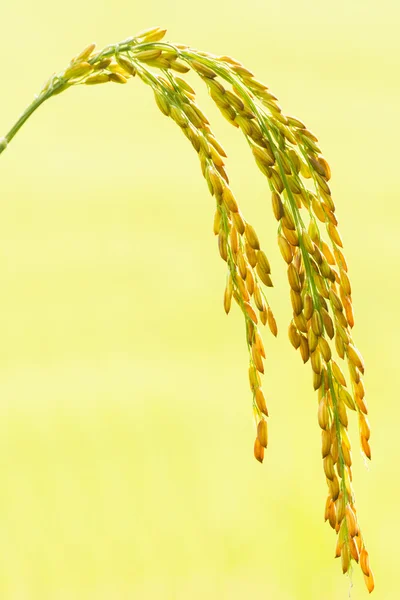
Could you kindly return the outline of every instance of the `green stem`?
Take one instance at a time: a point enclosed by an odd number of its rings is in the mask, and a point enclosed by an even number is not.
[[[9,131],[4,138],[0,139],[0,154],[6,149],[10,141],[12,140],[19,130],[29,118],[37,109],[44,102],[48,99],[63,85],[64,85],[64,81],[59,81],[53,85],[45,92],[39,95],[27,108]]]

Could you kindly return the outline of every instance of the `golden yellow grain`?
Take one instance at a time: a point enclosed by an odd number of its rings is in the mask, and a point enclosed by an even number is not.
[[[303,302],[302,297],[300,293],[296,292],[292,289],[291,288],[290,293],[291,301],[293,310],[295,315],[299,315],[302,312],[303,308]]]
[[[264,448],[261,444],[258,438],[259,437],[256,437],[254,445],[254,455],[257,460],[261,463],[263,462],[264,456]]]
[[[342,387],[339,390],[339,398],[346,406],[352,410],[356,410],[356,407],[354,401],[352,397],[348,391]]]
[[[329,494],[326,500],[324,515],[324,519],[326,522],[329,518],[329,511],[332,500],[331,496]]]
[[[345,314],[348,324],[351,329],[354,325],[354,316],[352,304],[350,297],[344,297],[343,300],[343,304],[345,312]]]
[[[329,181],[331,177],[331,170],[329,165],[325,158],[323,156],[319,156],[318,159],[319,162],[322,167],[323,165],[323,168],[325,172],[323,175],[327,181]]]
[[[339,524],[341,523],[345,516],[345,503],[343,493],[341,492],[337,500],[336,501],[336,510],[337,520]]]
[[[322,371],[319,373],[315,373],[317,372],[313,371],[313,387],[315,391],[321,388],[323,377]]]
[[[323,332],[323,323],[321,315],[318,311],[314,311],[311,318],[311,325],[312,329],[316,336],[321,336]]]
[[[131,61],[124,57],[119,55],[116,55],[116,60],[120,66],[121,67],[130,75],[133,77],[135,76],[137,72],[135,67],[134,66],[131,62]]]
[[[323,465],[325,474],[328,479],[333,480],[335,475],[333,459],[331,454],[328,454],[323,460]]]
[[[233,226],[232,226],[229,234],[230,246],[233,253],[235,256],[238,252],[239,248],[239,240],[238,233],[235,227]],[[246,278],[245,276],[244,279]]]
[[[306,127],[303,122],[298,119],[297,118],[292,116],[288,116],[287,119],[290,126],[295,128],[298,129],[306,129]]]
[[[319,337],[318,340],[318,346],[324,361],[328,363],[331,359],[332,355],[330,346],[326,339],[323,337]]]
[[[351,537],[355,537],[357,535],[358,531],[358,527],[355,515],[350,505],[348,503],[345,510],[346,521],[349,534]]]
[[[155,101],[157,105],[160,110],[165,116],[169,116],[171,112],[171,108],[172,108],[167,99],[159,90],[155,89],[154,91],[154,95]]]
[[[95,74],[90,76],[86,79],[84,83],[87,85],[94,85],[108,82],[110,81],[109,76],[108,74],[102,73],[98,73],[100,74]]]
[[[308,231],[303,230],[302,233],[302,240],[306,251],[311,255],[313,255],[316,250],[317,250],[312,240],[310,235],[306,232]]]
[[[361,550],[360,555],[360,566],[364,575],[369,576],[371,571],[370,572],[369,557],[367,550],[364,546]]]
[[[219,210],[217,209],[214,215],[213,229],[214,235],[218,235],[219,232],[221,227],[221,214]]]
[[[248,119],[240,115],[236,115],[235,117],[235,121],[239,126],[244,134],[248,136],[252,136],[253,129],[252,124]],[[262,167],[261,170],[264,172]]]
[[[216,73],[211,69],[200,62],[195,60],[191,60],[191,65],[198,73],[204,77],[212,79],[216,77]]]
[[[341,551],[341,555],[342,569],[344,575],[348,570],[350,565],[350,555],[349,548],[347,544],[343,544]]]
[[[374,582],[374,578],[372,570],[370,570],[370,572],[368,576],[364,575],[364,579],[368,592],[371,593],[374,589],[375,585]]]
[[[232,215],[232,218],[234,222],[235,226],[238,231],[240,235],[243,235],[245,231],[245,223],[241,214],[240,211],[236,212],[234,211]]]
[[[314,196],[312,200],[312,209],[314,213],[319,220],[324,223],[326,220],[326,214],[324,210],[320,201]]]
[[[252,356],[254,364],[256,368],[260,373],[264,373],[264,366],[262,358],[259,350],[255,343],[252,347]]]
[[[322,444],[321,445],[322,457],[324,458],[329,455],[331,446],[331,437],[330,432],[326,430],[322,430],[321,435]]]
[[[262,447],[266,448],[268,444],[268,432],[267,423],[265,419],[261,419],[258,424],[257,429],[257,437]]]
[[[299,314],[301,315],[294,315],[294,317],[293,319],[295,324],[299,331],[304,332],[302,333],[307,333],[307,324],[303,314]]]
[[[107,57],[102,59],[98,62],[93,63],[94,71],[104,70],[111,64],[112,60],[111,58],[107,58]]]
[[[370,428],[368,420],[363,413],[359,413],[359,427],[361,435],[367,440],[369,440],[370,436]]]
[[[318,159],[320,158],[312,155],[309,155],[308,158],[309,161],[314,170],[320,175],[325,176],[326,174],[325,168],[323,163]]]
[[[207,138],[212,147],[211,148],[212,156],[213,154],[213,148],[215,149],[220,156],[225,158],[227,157],[226,153],[224,149],[218,142],[214,137],[212,134],[208,133]],[[232,212],[236,212],[238,211],[234,211]]]
[[[344,376],[343,373],[337,363],[332,359],[331,362],[332,369],[333,375],[337,381],[339,383],[343,386],[346,386],[347,384]]]
[[[278,171],[271,167],[270,175],[270,179],[273,186],[278,193],[282,193],[285,188],[281,177]]]
[[[335,265],[336,263],[335,259],[328,245],[322,239],[321,242],[321,248],[324,255],[329,265]]]
[[[296,292],[301,292],[301,284],[299,274],[296,268],[292,262],[288,267],[288,272],[287,270],[289,284],[292,289]]]
[[[341,247],[343,246],[343,244],[339,233],[336,227],[331,223],[329,223],[327,227],[329,235],[333,242],[337,245]]]
[[[291,322],[289,326],[288,332],[288,336],[291,343],[294,347],[297,350],[300,346],[301,342],[301,338],[299,333],[293,322]]]
[[[295,177],[288,176],[286,179],[287,179],[288,185],[290,190],[295,194],[301,194],[302,190],[302,188]]]
[[[364,362],[362,357],[360,353],[355,347],[354,345],[350,344],[349,344],[346,349],[347,350],[347,354],[352,363],[363,373],[364,373]]]
[[[308,166],[305,162],[301,161],[300,162],[300,174],[306,179],[310,179],[312,176],[311,172]]]
[[[265,360],[266,356],[264,345],[261,337],[258,331],[259,330],[255,330],[254,337],[254,343],[258,350],[261,356],[262,356]]]
[[[344,444],[342,444],[342,452],[344,463],[345,463],[347,467],[351,467],[352,463],[351,452],[349,448]]]
[[[371,459],[371,450],[370,445],[366,437],[362,436],[361,437],[361,444],[363,452],[364,452],[367,457],[367,458]]]
[[[79,63],[74,63],[64,71],[63,77],[66,79],[77,79],[89,75],[93,71],[93,67],[90,63],[86,62],[77,62]]]
[[[347,263],[344,256],[343,252],[338,248],[334,247],[333,251],[334,251],[335,260],[339,267],[345,271],[347,272],[348,270]]]
[[[358,383],[357,381],[356,384],[356,390],[358,395],[362,398],[364,398],[365,394],[365,390],[363,381],[360,376]]]
[[[227,315],[230,312],[232,296],[233,288],[232,278],[229,274],[227,281],[224,294],[224,308]]]
[[[258,162],[265,166],[270,167],[275,164],[275,161],[274,156],[269,153],[265,148],[257,146],[258,145],[253,145],[252,147],[252,151],[254,156]]]
[[[210,183],[212,196],[215,192],[216,195],[221,195],[223,191],[223,187],[220,175],[217,171],[213,165],[209,165],[206,171],[206,180]]]
[[[225,261],[227,261],[228,256],[228,252],[226,236],[224,231],[222,230],[221,229],[218,235],[218,245],[219,251],[221,258]]]
[[[273,191],[271,196],[272,202],[273,211],[275,218],[279,221],[284,215],[284,210],[282,202],[280,196],[277,192]]]
[[[310,352],[314,352],[318,345],[318,337],[314,332],[311,327],[308,329],[307,336]]]
[[[249,244],[254,250],[258,250],[260,249],[260,245],[259,240],[254,228],[248,223],[246,223],[245,234],[247,240]]]
[[[253,340],[255,331],[255,326],[253,322],[248,320],[246,322],[246,337],[248,345],[250,346],[253,344]]]
[[[261,412],[267,416],[268,416],[268,412],[265,398],[263,392],[261,388],[258,388],[255,392],[255,400],[258,408]]]
[[[122,75],[118,73],[110,73],[109,77],[112,82],[120,84],[124,84],[127,83],[127,78]]]
[[[273,313],[270,307],[268,307],[267,310],[267,320],[269,328],[272,334],[276,337],[278,333],[278,329],[276,321]]]
[[[292,250],[290,245],[286,238],[281,235],[278,235],[278,245],[283,258],[288,265],[292,262],[293,256]]]
[[[327,310],[323,308],[321,308],[321,314],[324,326],[325,329],[330,339],[333,339],[334,335],[334,328],[332,320]]]
[[[237,290],[238,288],[241,299],[247,302],[250,302],[250,296],[244,281],[240,276],[236,280]]]
[[[289,243],[293,246],[298,246],[299,244],[299,236],[297,232],[298,231],[293,231],[287,228],[286,228],[284,224],[282,227],[282,231],[285,237]]]
[[[258,323],[258,320],[255,312],[251,305],[250,306],[249,302],[244,302],[244,308],[249,318],[256,324]]]
[[[96,43],[92,43],[85,47],[75,58],[73,62],[86,61],[89,59],[96,47]]]
[[[319,402],[318,409],[318,422],[321,429],[326,430],[329,428],[329,414],[326,397],[324,395]]]
[[[116,62],[111,62],[107,69],[109,73],[118,73],[126,77],[127,79],[130,75],[130,73],[127,73],[125,69]]]
[[[261,382],[260,377],[258,372],[254,366],[250,365],[249,370],[249,381],[251,390],[255,390],[261,386]]]
[[[339,446],[338,441],[336,424],[335,419],[333,419],[330,427],[331,439],[332,444],[331,445],[331,453],[333,461],[335,465],[338,463],[339,455]],[[330,403],[332,409],[334,408],[331,402]],[[330,398],[330,393],[329,395],[329,400]],[[341,431],[343,430],[342,428]]]
[[[142,41],[151,42],[155,42],[159,41],[164,37],[167,30],[159,27],[155,27],[140,31],[134,37],[135,39],[139,39]]]
[[[337,519],[336,518],[336,509],[335,504],[332,499],[330,502],[328,513],[328,518],[330,526],[334,529],[336,528]]]
[[[254,300],[255,304],[260,311],[264,311],[265,307],[265,303],[262,296],[261,291],[258,285],[255,285],[254,292]]]
[[[302,357],[303,363],[306,363],[309,359],[310,353],[307,339],[304,335],[300,335],[300,353]]]
[[[338,497],[340,492],[340,488],[338,479],[336,475],[335,475],[333,479],[334,480],[327,480],[329,490],[333,500],[335,502]]]
[[[248,291],[250,295],[253,295],[255,288],[255,282],[253,272],[250,266],[247,267],[246,278],[246,284]]]
[[[145,62],[154,60],[161,56],[161,50],[156,48],[155,49],[139,50],[134,53],[135,59]]]
[[[296,231],[296,226],[293,218],[291,214],[288,210],[287,207],[284,207],[284,215],[282,218],[282,226],[289,230],[294,231]]]
[[[263,269],[262,265],[258,263],[256,267],[256,270],[257,274],[266,287],[273,287],[273,283],[271,278],[269,274]]]
[[[348,362],[348,367],[350,375],[350,377],[352,381],[355,385],[355,392],[358,396],[357,384],[361,381],[361,375],[358,369],[349,361]]]
[[[267,323],[268,317],[267,312],[265,308],[265,306],[262,311],[259,311],[259,313],[260,319],[263,325],[266,325]]]
[[[268,274],[272,273],[271,272],[270,264],[266,255],[264,251],[260,250],[257,253],[257,263],[259,264],[263,271],[264,271]]]
[[[187,73],[190,71],[190,68],[186,65],[185,64],[178,61],[173,61],[169,66],[171,69],[182,74]]]
[[[248,261],[253,269],[257,264],[257,256],[256,252],[247,241],[245,245],[245,250]]]
[[[311,365],[314,372],[315,373],[319,375],[320,374],[322,369],[321,354],[318,349],[313,352],[311,352]]]

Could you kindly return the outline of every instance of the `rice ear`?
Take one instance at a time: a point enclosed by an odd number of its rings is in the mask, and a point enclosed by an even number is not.
[[[175,75],[193,71],[207,87],[210,96],[224,118],[244,136],[256,165],[271,193],[272,211],[278,230],[278,246],[286,267],[293,313],[288,332],[290,343],[311,366],[313,386],[318,398],[317,418],[321,431],[323,469],[328,489],[324,516],[337,535],[336,555],[341,557],[343,573],[348,572],[353,561],[360,564],[368,591],[374,589],[374,579],[358,522],[352,486],[352,469],[351,446],[347,430],[349,419],[347,409],[358,414],[361,449],[367,458],[371,459],[370,434],[363,378],[365,367],[363,358],[352,337],[354,321],[351,284],[334,202],[329,184],[331,169],[320,149],[317,137],[298,118],[285,115],[275,96],[242,64],[226,55],[220,57],[182,45],[162,42],[167,30],[153,27],[95,53],[95,44],[88,45],[59,73],[51,76],[35,99],[0,142],[0,155],[28,118],[47,99],[79,85],[93,86],[111,82],[125,84],[135,77],[150,87],[159,110],[178,126],[198,156],[200,169],[215,206],[213,229],[226,274],[223,308],[228,315],[234,299],[243,316],[249,364],[249,381],[256,427],[254,457],[262,463],[268,443],[267,404],[261,383],[267,354],[261,334],[261,326],[267,324],[272,335],[276,337],[278,329],[268,298],[272,282],[270,261],[255,227],[247,221],[242,210],[242,201],[234,195],[225,166],[226,152],[214,135],[209,121],[195,101],[195,90],[182,78]]]

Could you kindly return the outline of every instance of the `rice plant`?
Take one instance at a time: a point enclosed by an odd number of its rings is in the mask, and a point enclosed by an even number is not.
[[[150,87],[159,110],[177,124],[198,155],[203,176],[215,201],[214,229],[220,256],[226,264],[226,281],[223,299],[224,310],[229,313],[233,299],[243,315],[248,356],[249,381],[256,428],[254,447],[254,457],[262,464],[268,443],[268,410],[261,377],[266,356],[262,339],[262,328],[267,325],[273,336],[277,335],[277,325],[268,300],[268,289],[272,286],[271,267],[255,229],[246,219],[231,187],[224,163],[226,153],[214,135],[208,119],[196,103],[195,90],[180,76],[192,70],[199,76],[224,118],[243,134],[256,164],[265,177],[271,196],[272,211],[277,223],[277,242],[286,268],[293,314],[288,329],[289,342],[299,353],[303,362],[311,364],[313,387],[318,396],[317,418],[321,433],[323,469],[327,485],[325,519],[337,534],[336,556],[341,558],[343,574],[351,570],[353,562],[360,564],[369,593],[374,589],[374,580],[367,552],[358,522],[352,483],[351,445],[347,430],[349,410],[357,414],[362,452],[371,459],[370,434],[363,381],[364,361],[351,335],[354,322],[350,281],[333,200],[328,182],[331,176],[329,164],[322,155],[317,138],[298,118],[284,114],[274,95],[242,64],[229,56],[217,56],[182,45],[163,41],[166,29],[152,28],[97,52],[93,43],[76,56],[62,72],[53,75],[4,138],[0,138],[0,153],[4,151],[18,131],[35,110],[48,99],[78,85],[124,84],[135,77]]]

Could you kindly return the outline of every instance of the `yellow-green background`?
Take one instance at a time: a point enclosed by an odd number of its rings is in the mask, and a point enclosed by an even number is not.
[[[229,155],[228,170],[244,214],[257,227],[272,263],[275,287],[269,295],[281,330],[277,341],[266,336],[267,360],[265,386],[270,412],[270,444],[262,467],[252,456],[254,434],[242,319],[235,309],[227,319],[221,305],[226,272],[212,233],[213,203],[200,173],[197,157],[174,123],[158,113],[150,90],[137,80],[123,86],[71,90],[42,106],[0,158],[0,597],[5,600],[187,600],[208,599],[335,600],[348,598],[350,583],[334,559],[335,536],[323,519],[326,490],[320,456],[320,439],[309,365],[304,368],[286,338],[290,311],[286,273],[275,243],[276,232],[266,182],[250,159],[244,140],[216,112],[198,80],[199,99]],[[395,0],[249,2],[138,2],[1,0],[0,135],[4,135],[44,81],[90,41],[104,45],[156,24],[168,27],[168,39],[241,59],[279,98],[285,112],[302,118],[317,135],[333,170],[332,184],[353,287],[356,319],[355,338],[364,355],[372,434],[373,463],[366,470],[359,452],[355,422],[350,425],[354,440],[354,475],[358,512],[376,576],[375,599],[398,599],[399,475],[398,323],[400,238],[399,233],[399,8]],[[367,596],[359,569],[355,570],[351,598],[359,600]]]

